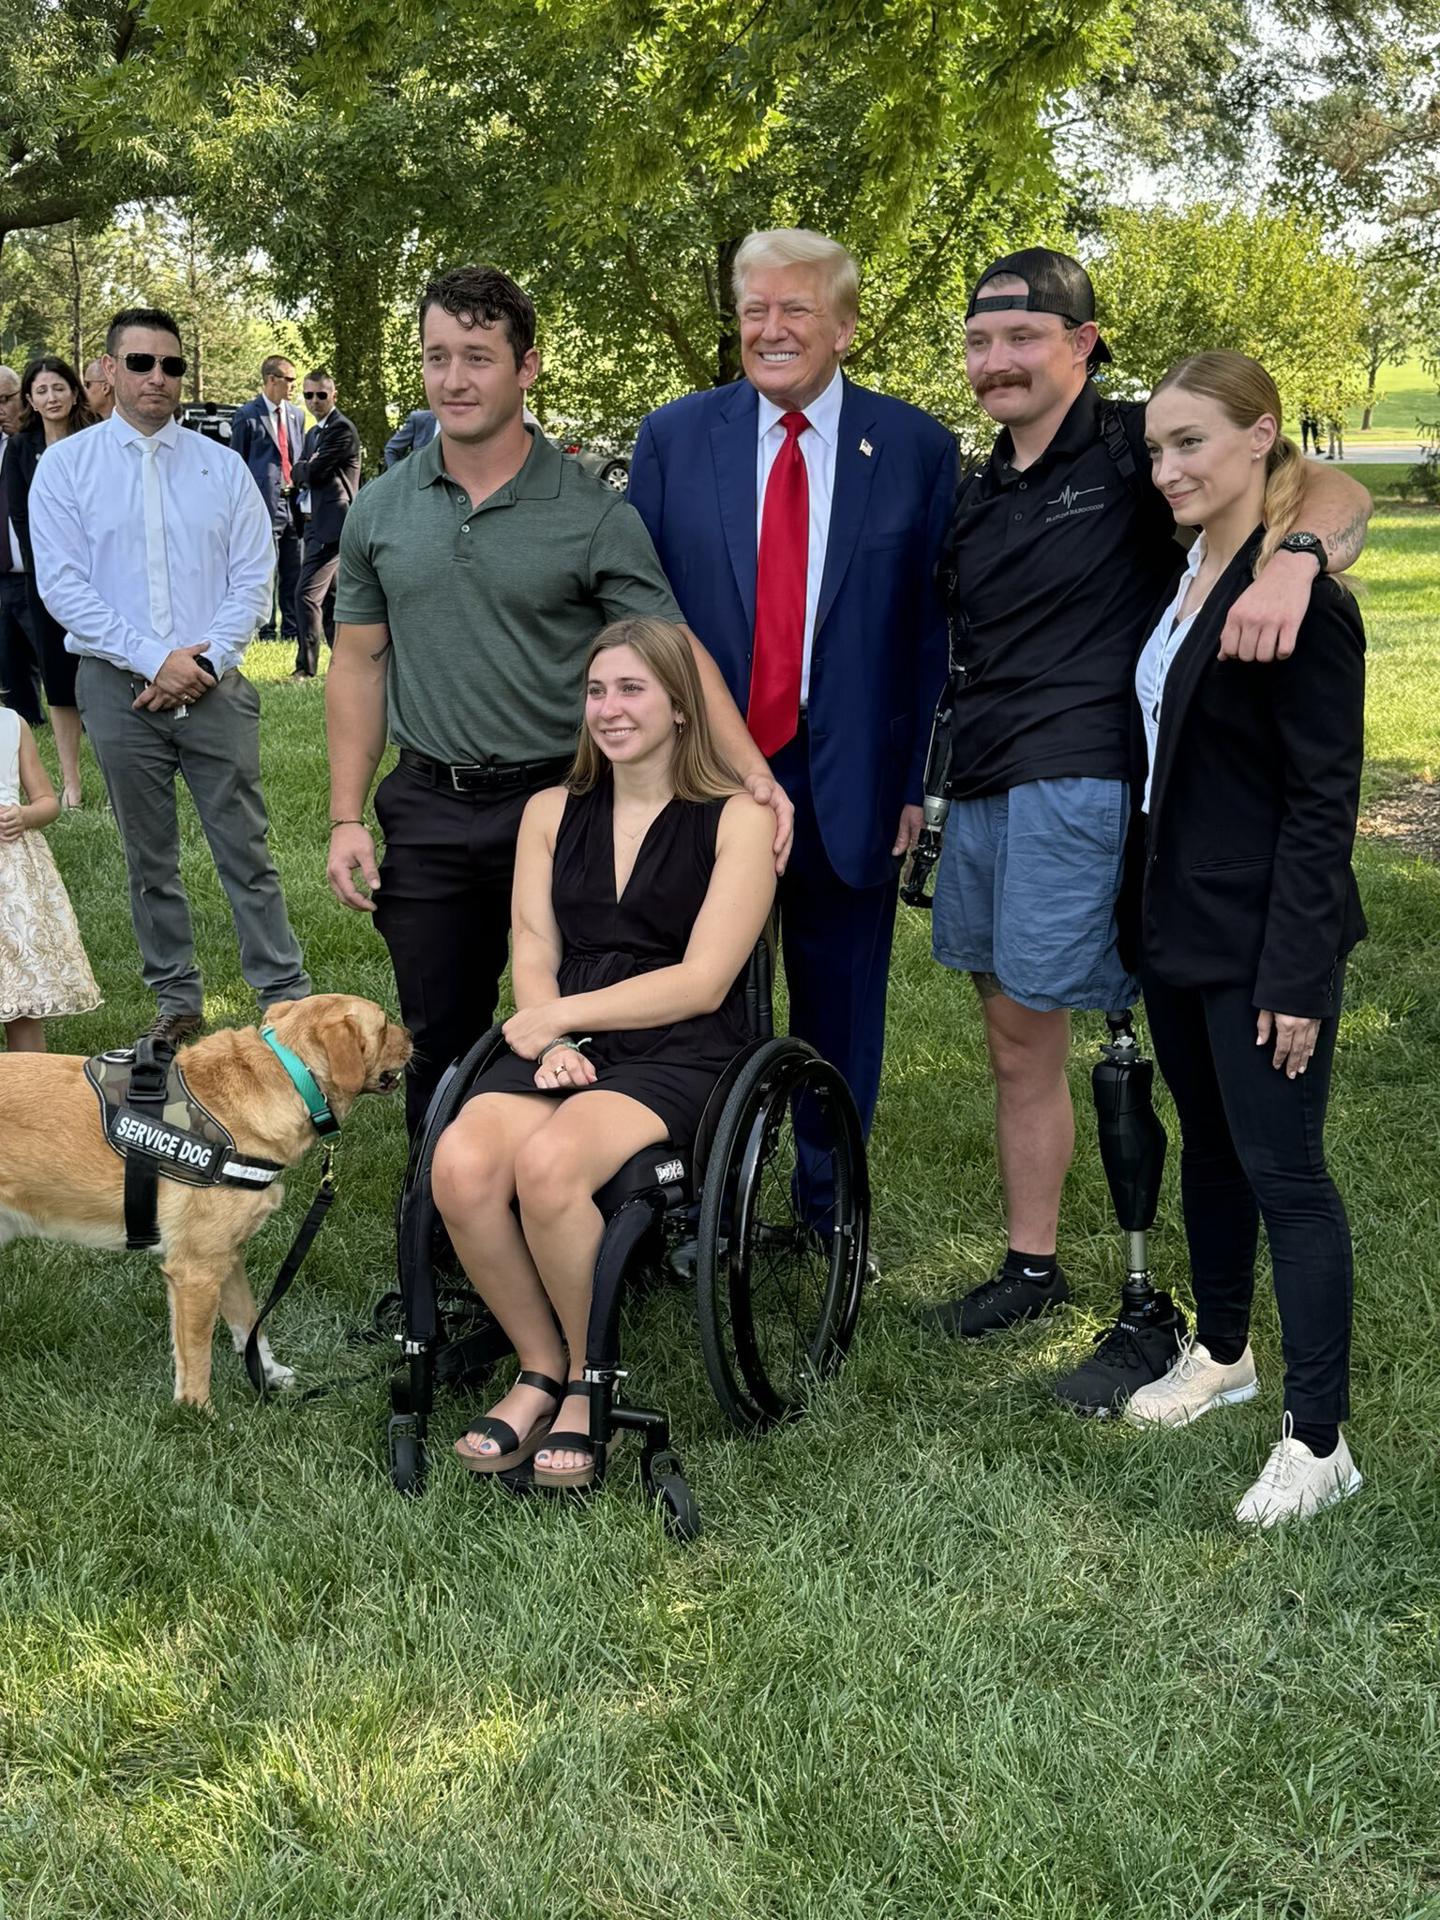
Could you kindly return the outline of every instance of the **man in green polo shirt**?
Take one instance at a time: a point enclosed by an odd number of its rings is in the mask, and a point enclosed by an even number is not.
[[[523,421],[524,398],[538,372],[534,307],[522,290],[495,268],[463,266],[428,284],[419,308],[426,395],[442,430],[427,446],[362,490],[347,516],[341,545],[334,652],[326,686],[332,826],[327,872],[332,891],[351,908],[372,912],[389,949],[402,1013],[417,1042],[407,1090],[407,1122],[414,1131],[442,1072],[491,1023],[507,953],[514,847],[527,797],[561,778],[573,754],[582,707],[582,670],[589,643],[604,622],[638,614],[683,622],[640,516]],[[777,854],[788,845],[788,809],[710,657],[691,636],[720,748],[757,798],[777,807]],[[386,848],[379,866],[363,809],[389,734],[400,760],[376,790],[374,807]]]

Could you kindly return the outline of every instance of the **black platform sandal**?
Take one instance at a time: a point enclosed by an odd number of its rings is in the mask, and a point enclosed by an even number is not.
[[[567,1389],[552,1378],[536,1371],[521,1370],[515,1383],[535,1387],[545,1392],[556,1404],[550,1416],[541,1415],[521,1439],[507,1422],[492,1415],[479,1416],[471,1425],[463,1439],[455,1443],[454,1451],[461,1464],[469,1471],[482,1474],[503,1472],[527,1462],[546,1440],[549,1430]],[[502,1450],[493,1454],[481,1454],[468,1451],[463,1441],[495,1440]]]
[[[535,1464],[532,1468],[532,1477],[534,1485],[558,1488],[586,1488],[594,1483],[596,1464],[595,1445],[588,1432],[552,1430],[537,1443],[536,1451],[545,1448],[557,1450],[583,1451],[590,1456],[583,1466],[564,1470]],[[570,1380],[564,1388],[564,1398],[583,1395],[588,1397],[591,1391],[590,1383],[583,1380]]]

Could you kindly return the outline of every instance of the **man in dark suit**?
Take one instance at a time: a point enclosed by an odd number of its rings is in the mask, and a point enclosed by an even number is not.
[[[303,411],[290,399],[297,381],[293,364],[283,356],[271,355],[261,365],[262,392],[237,410],[232,422],[231,446],[245,460],[269,510],[276,546],[281,635],[285,638],[298,638],[295,622],[296,595],[302,556],[295,507],[294,465],[300,456],[305,432]],[[274,607],[260,637],[275,638]]]
[[[335,588],[341,533],[346,515],[360,485],[360,446],[357,428],[337,408],[335,382],[328,369],[320,366],[305,376],[304,400],[316,423],[307,431],[294,475],[300,509],[304,517],[303,559],[297,588],[296,617],[299,630],[294,679],[312,679],[317,675],[321,638],[333,645]]]
[[[425,408],[409,412],[395,433],[387,440],[382,456],[384,468],[388,470],[412,453],[421,449],[433,439],[439,430],[438,418],[432,410]]]
[[[778,895],[792,1028],[846,1074],[868,1132],[880,1082],[887,982],[900,861],[920,831],[923,770],[934,709],[946,672],[946,626],[933,576],[956,485],[956,451],[950,432],[924,411],[853,385],[840,370],[857,324],[858,276],[853,258],[837,243],[800,229],[750,234],[735,257],[735,290],[745,379],[673,402],[642,423],[627,494],[645,522],[687,621],[713,656],[757,743],[796,805],[794,849]],[[825,1209],[828,1175],[812,1162],[809,1207],[818,1224]]]

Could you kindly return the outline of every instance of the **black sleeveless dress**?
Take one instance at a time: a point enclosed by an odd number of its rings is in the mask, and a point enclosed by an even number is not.
[[[606,778],[587,794],[568,796],[557,832],[552,875],[552,904],[563,945],[557,981],[562,997],[595,990],[681,962],[713,872],[718,826],[725,799],[693,804],[672,798],[647,829],[623,894],[616,899],[612,785]],[[564,1100],[597,1089],[628,1094],[658,1115],[676,1144],[692,1144],[707,1098],[731,1059],[750,1037],[744,1018],[743,969],[718,1010],[658,1028],[597,1032],[585,1051],[598,1070],[594,1088],[564,1089],[536,1088],[536,1063],[508,1051],[475,1082],[473,1092],[531,1093]]]

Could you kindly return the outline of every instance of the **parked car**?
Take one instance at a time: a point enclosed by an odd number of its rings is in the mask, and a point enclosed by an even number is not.
[[[232,437],[232,420],[238,408],[233,404],[206,401],[186,404],[182,407],[180,416],[182,426],[198,431],[204,436],[228,445]]]
[[[623,493],[628,489],[630,462],[633,443],[623,448],[607,437],[599,435],[591,436],[580,431],[574,422],[562,419],[553,419],[544,427],[548,437],[555,441],[564,453],[576,459],[583,468],[612,490]]]

